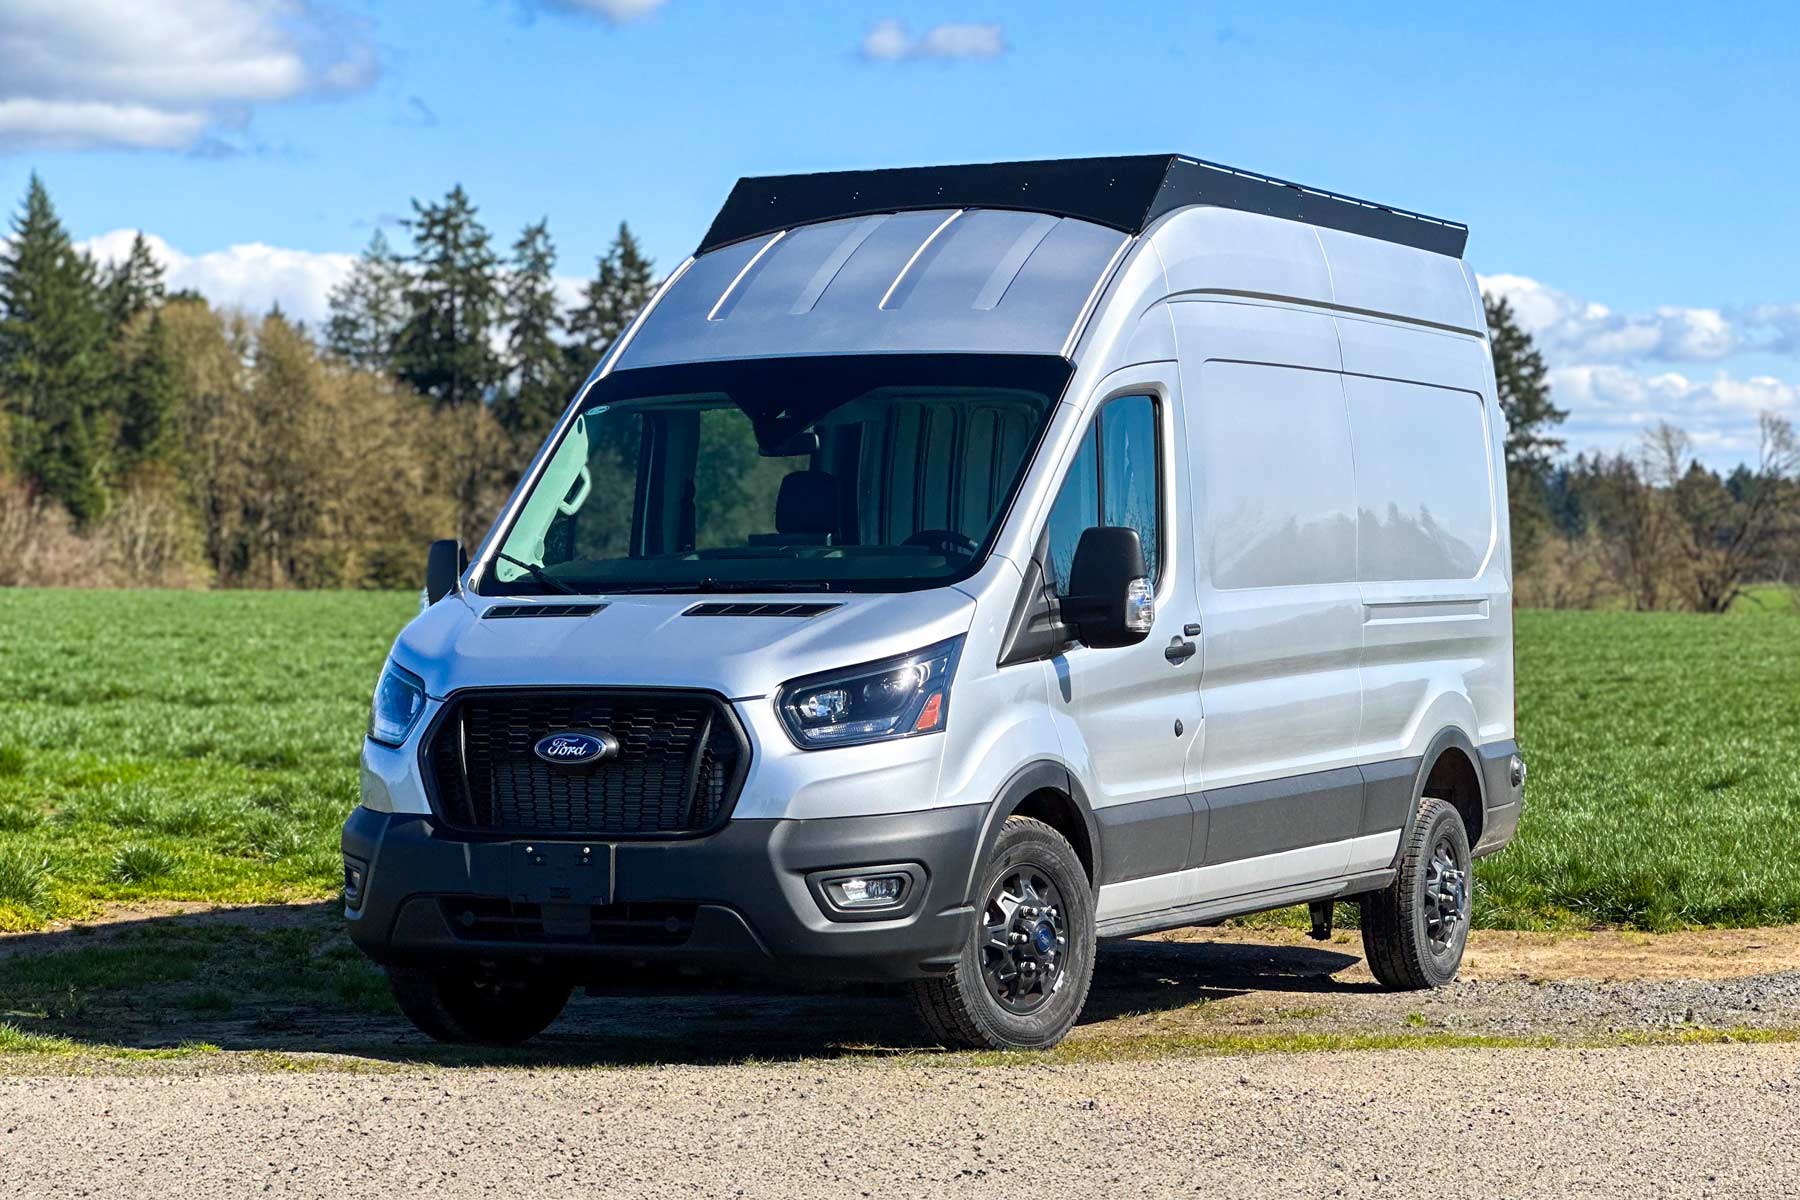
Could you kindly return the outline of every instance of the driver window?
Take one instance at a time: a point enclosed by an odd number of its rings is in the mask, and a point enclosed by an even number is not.
[[[1053,505],[1047,525],[1048,555],[1048,584],[1057,596],[1065,595],[1069,569],[1082,532],[1095,525],[1125,526],[1138,530],[1152,587],[1158,579],[1160,554],[1159,532],[1160,460],[1155,402],[1149,396],[1125,396],[1106,402],[1087,431]]]

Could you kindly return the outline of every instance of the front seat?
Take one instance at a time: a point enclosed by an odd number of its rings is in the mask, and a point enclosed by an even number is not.
[[[832,545],[838,526],[838,485],[834,475],[822,470],[802,469],[790,473],[783,478],[777,495],[775,516],[776,532],[772,534],[752,534],[749,540],[752,545]]]

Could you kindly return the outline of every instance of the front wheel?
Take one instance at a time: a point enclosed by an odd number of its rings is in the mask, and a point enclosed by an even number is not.
[[[1429,797],[1421,800],[1416,820],[1402,848],[1399,870],[1391,886],[1362,898],[1361,922],[1366,959],[1377,981],[1389,990],[1418,990],[1444,986],[1457,978],[1469,929],[1473,873],[1467,835],[1460,814],[1444,800]]]
[[[1096,943],[1093,900],[1086,874],[1073,848],[1055,829],[1034,819],[1013,816],[1004,823],[978,893],[984,898],[954,969],[947,975],[913,984],[916,1008],[932,1035],[949,1048],[1043,1050],[1054,1046],[1067,1034],[1083,1007],[1092,978]]]
[[[517,980],[433,973],[410,968],[390,967],[387,972],[391,990],[401,1010],[416,1027],[439,1042],[508,1045],[521,1043],[541,1032],[560,1015],[573,989],[569,983],[543,979]]]

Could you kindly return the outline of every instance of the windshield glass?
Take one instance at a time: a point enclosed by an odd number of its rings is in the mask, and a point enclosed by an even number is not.
[[[620,372],[599,381],[520,506],[479,589],[490,594],[630,591],[903,590],[937,585],[967,576],[979,565],[1069,374],[1069,364],[1054,356],[877,356],[732,361]]]

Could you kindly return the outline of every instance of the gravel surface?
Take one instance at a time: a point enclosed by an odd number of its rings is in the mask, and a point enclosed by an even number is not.
[[[1050,1066],[823,1065],[660,1067],[619,1070],[414,1070],[395,1075],[65,1077],[0,1079],[0,1196],[23,1197],[411,1196],[799,1196],[1409,1196],[1782,1196],[1800,1194],[1800,1046],[1767,1045],[1560,1051],[1506,1050],[1316,1054]]]

